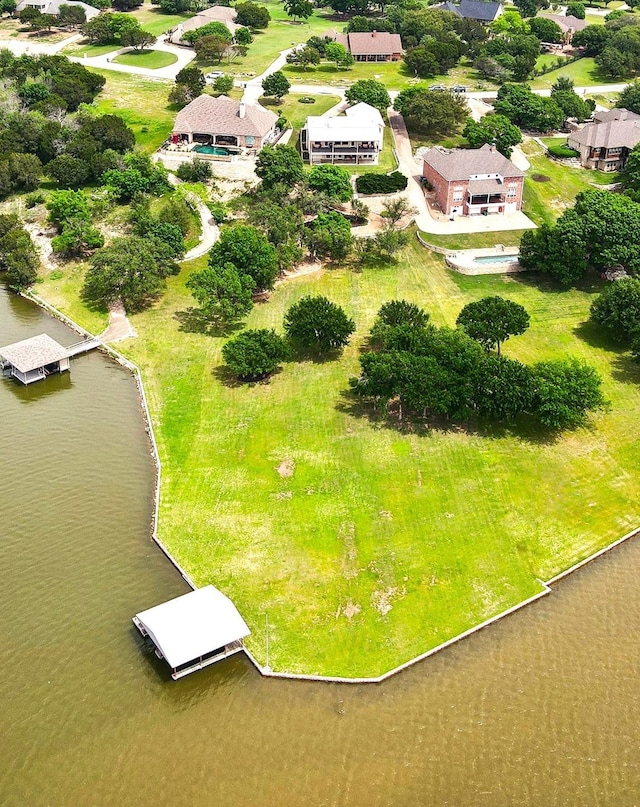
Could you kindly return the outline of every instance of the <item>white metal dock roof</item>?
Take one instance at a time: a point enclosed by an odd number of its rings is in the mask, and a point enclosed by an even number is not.
[[[230,599],[211,584],[137,614],[136,616],[169,664],[174,669],[235,641],[248,636],[250,632],[245,622]]]
[[[20,372],[25,373],[69,357],[71,355],[68,350],[46,334],[42,334],[0,348],[0,356],[7,361]]]

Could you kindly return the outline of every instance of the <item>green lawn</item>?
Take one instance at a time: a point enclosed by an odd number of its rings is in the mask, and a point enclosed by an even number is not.
[[[640,461],[636,433],[640,396],[638,368],[608,346],[580,337],[594,290],[562,292],[526,277],[461,277],[446,270],[442,262],[413,241],[397,266],[359,272],[337,270],[286,282],[250,314],[247,326],[279,328],[286,308],[304,293],[322,293],[343,305],[359,324],[355,340],[338,361],[289,364],[267,384],[228,386],[220,367],[221,339],[190,332],[186,312],[193,303],[183,287],[189,271],[170,281],[170,291],[154,310],[132,318],[140,337],[121,346],[142,367],[164,467],[159,536],[200,585],[212,582],[233,597],[253,631],[248,647],[264,662],[264,616],[270,617],[270,663],[277,670],[375,676],[540,590],[538,583],[635,526],[640,518]],[[493,432],[486,436],[462,429],[410,432],[385,426],[344,396],[348,378],[358,371],[358,349],[382,300],[404,296],[428,308],[437,324],[452,324],[464,303],[495,292],[522,303],[533,317],[530,331],[508,343],[506,352],[525,361],[578,355],[600,368],[613,409],[594,418],[593,425],[555,440]]]
[[[131,15],[135,17],[140,23],[143,28],[156,36],[158,36],[177,26],[180,22],[193,16],[193,13],[171,14],[166,14],[160,11],[159,7],[145,2],[141,7],[132,11]]]
[[[291,124],[294,129],[302,129],[308,116],[318,116],[323,114],[341,101],[341,97],[336,95],[323,95],[309,96],[315,98],[315,103],[311,104],[300,103],[300,97],[306,97],[298,94],[289,94],[278,102],[270,98],[260,97],[259,102],[266,107],[284,116]]]
[[[613,175],[597,171],[568,167],[559,162],[546,157],[541,147],[535,141],[527,140],[522,147],[532,165],[525,178],[523,211],[537,224],[552,223],[566,209],[572,205],[578,193],[591,188],[595,185],[607,184],[615,180]],[[549,177],[549,181],[537,181],[532,178],[534,174]]]
[[[82,263],[71,262],[64,265],[61,270],[43,275],[44,279],[33,287],[34,292],[65,313],[73,320],[93,334],[99,334],[107,327],[109,314],[90,310],[80,301],[80,295],[87,266]]]
[[[261,74],[276,59],[280,52],[300,43],[306,42],[312,35],[323,35],[333,28],[341,29],[342,25],[330,19],[325,10],[315,10],[312,16],[304,24],[292,23],[285,13],[281,2],[268,0],[259,4],[267,7],[272,18],[268,28],[255,34],[254,42],[250,44],[247,56],[236,58],[228,65],[197,63],[205,72],[210,69],[217,70],[223,69],[240,79]]]
[[[120,45],[114,44],[102,45],[90,44],[84,40],[79,43],[72,43],[64,48],[63,53],[66,56],[74,56],[91,58],[104,55],[119,50]]]
[[[453,235],[440,235],[421,232],[422,239],[432,245],[452,250],[487,248],[500,244],[507,246],[519,246],[523,231],[515,231],[509,230],[484,233],[465,233]]]
[[[172,82],[159,79],[154,79],[106,70],[102,71],[93,70],[106,78],[106,84],[94,103],[101,113],[113,113],[122,117],[135,133],[138,147],[147,152],[151,152],[158,148],[170,133],[177,110],[169,105],[167,100]]]
[[[236,386],[227,384],[220,368],[223,339],[193,331],[187,313],[193,302],[184,286],[191,266],[169,281],[169,293],[153,310],[132,318],[140,337],[120,347],[142,367],[163,465],[159,536],[200,585],[212,582],[232,597],[253,630],[247,645],[264,662],[264,620],[270,618],[270,661],[274,669],[323,674],[377,675],[540,590],[540,582],[639,524],[640,455],[636,439],[640,400],[640,369],[584,325],[597,286],[564,292],[528,276],[463,277],[447,270],[441,260],[412,241],[396,266],[359,271],[337,270],[287,281],[249,315],[247,326],[281,328],[283,312],[304,293],[322,293],[344,306],[359,326],[352,344],[338,361],[290,363],[268,383]],[[575,355],[595,365],[602,374],[612,411],[597,415],[590,426],[552,440],[535,434],[483,433],[465,429],[401,430],[384,424],[344,395],[348,380],[358,369],[358,350],[382,301],[401,296],[425,306],[437,324],[452,325],[463,304],[488,294],[500,294],[522,303],[531,314],[531,330],[507,343],[506,353],[527,362]]]
[[[112,61],[116,63],[150,69],[157,69],[168,66],[175,63],[178,59],[174,54],[165,51],[149,50],[143,50],[141,51],[130,51],[117,56]]]
[[[533,79],[529,83],[533,89],[548,89],[555,83],[560,76],[564,76],[573,80],[576,87],[611,83],[611,80],[599,74],[594,59],[589,57],[585,57],[560,68]]]
[[[394,62],[379,62],[373,63],[357,62],[349,70],[339,69],[331,62],[322,62],[319,66],[305,68],[297,65],[286,65],[283,70],[291,83],[347,86],[358,80],[365,79],[374,79],[384,83],[388,90],[397,90],[418,82],[411,73],[407,71],[403,61]]]

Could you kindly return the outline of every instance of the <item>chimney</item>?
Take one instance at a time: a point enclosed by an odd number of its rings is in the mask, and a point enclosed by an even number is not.
[[[246,106],[245,102],[240,102],[239,107],[239,118],[242,118],[241,119],[246,117]]]

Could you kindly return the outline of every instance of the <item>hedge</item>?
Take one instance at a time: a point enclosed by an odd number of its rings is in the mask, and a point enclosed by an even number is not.
[[[564,144],[559,145],[554,145],[548,146],[548,153],[552,156],[560,159],[573,158],[579,156],[578,152],[570,148]]]
[[[356,188],[358,193],[367,194],[386,194],[406,189],[408,182],[407,177],[396,171],[388,175],[375,173],[365,173],[357,177],[356,182]]]

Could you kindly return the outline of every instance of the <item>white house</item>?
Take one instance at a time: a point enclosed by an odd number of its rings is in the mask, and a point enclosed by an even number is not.
[[[301,149],[303,159],[311,164],[326,163],[368,164],[377,165],[383,145],[385,123],[378,109],[362,102],[346,109],[344,116],[309,116],[301,133]]]
[[[78,8],[82,8],[85,12],[86,20],[89,21],[99,14],[99,10],[83,2],[76,0],[21,0],[16,7],[16,14],[27,8],[34,8],[38,10],[43,14],[59,15],[60,5],[67,5]]]

